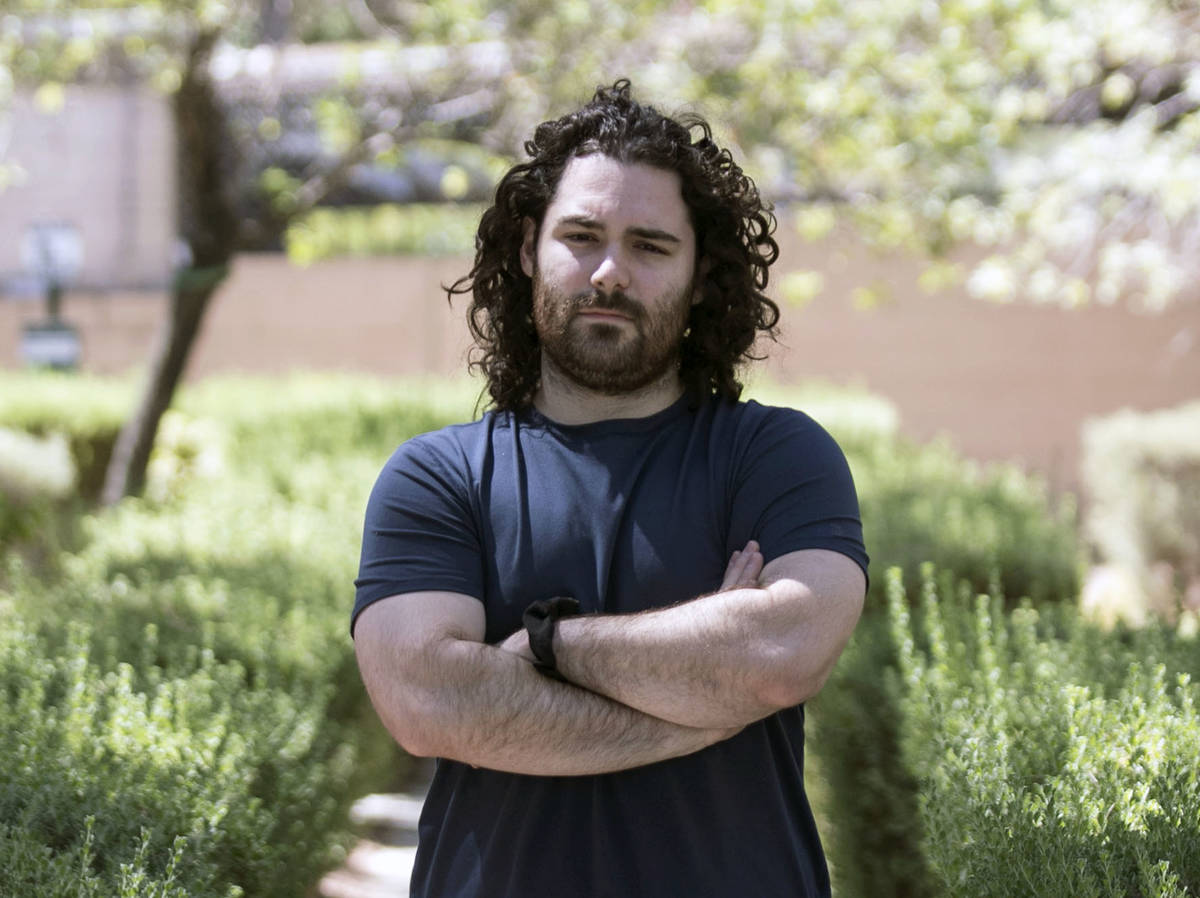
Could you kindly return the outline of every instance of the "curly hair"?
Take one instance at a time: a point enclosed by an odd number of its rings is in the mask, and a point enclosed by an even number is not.
[[[679,359],[681,381],[694,398],[711,393],[732,401],[741,395],[738,367],[759,357],[752,352],[759,331],[775,337],[780,308],[763,293],[768,281],[768,268],[778,258],[773,212],[761,201],[756,186],[734,161],[729,151],[716,146],[709,123],[696,114],[673,119],[632,99],[629,80],[620,79],[611,87],[600,87],[587,105],[561,118],[540,124],[524,148],[530,159],[511,168],[498,184],[494,204],[483,214],[476,237],[475,262],[470,272],[445,289],[450,300],[459,293],[473,295],[467,318],[476,344],[470,366],[485,373],[491,405],[501,410],[516,410],[530,405],[540,382],[540,346],[532,315],[533,282],[523,271],[520,259],[525,219],[532,219],[538,230],[567,164],[572,158],[600,153],[624,163],[641,163],[678,173],[696,239],[698,283],[702,299],[692,307]]]

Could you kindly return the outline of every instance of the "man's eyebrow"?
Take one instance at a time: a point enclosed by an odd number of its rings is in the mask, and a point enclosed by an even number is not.
[[[587,215],[579,214],[574,215],[568,215],[560,217],[555,223],[557,225],[576,225],[591,229],[602,230],[603,226],[598,220]]]
[[[662,242],[679,243],[683,241],[677,236],[667,231],[651,228],[634,227],[627,230],[631,235],[645,239],[653,240]]]
[[[681,238],[670,232],[661,229],[645,227],[632,227],[627,230],[628,234],[639,238],[678,244],[682,242]],[[604,230],[604,225],[599,220],[584,214],[562,216],[556,222],[557,226],[574,225],[594,230]]]

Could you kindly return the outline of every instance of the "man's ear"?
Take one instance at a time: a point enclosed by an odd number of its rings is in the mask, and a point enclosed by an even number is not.
[[[526,276],[532,279],[536,268],[537,226],[532,218],[525,217],[523,221],[523,239],[520,251],[520,260],[522,269]]]

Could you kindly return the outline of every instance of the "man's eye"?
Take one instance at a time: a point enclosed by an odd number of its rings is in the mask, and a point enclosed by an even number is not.
[[[569,242],[580,242],[578,243],[590,242],[594,240],[594,235],[584,232],[568,234],[563,238]]]
[[[655,254],[663,255],[667,255],[667,251],[658,245],[650,243],[641,243],[638,248]]]

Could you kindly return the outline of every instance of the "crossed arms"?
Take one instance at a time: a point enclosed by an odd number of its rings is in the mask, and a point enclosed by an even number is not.
[[[631,615],[585,615],[558,622],[554,652],[567,684],[543,676],[534,668],[523,629],[499,645],[484,644],[484,605],[470,596],[446,592],[406,593],[375,602],[359,614],[354,644],[362,677],[379,716],[397,741],[412,754],[444,757],[487,768],[539,775],[580,775],[616,771],[689,754],[736,734],[747,724],[808,699],[821,688],[850,635],[861,611],[865,582],[861,569],[845,555],[820,549],[795,551],[764,564],[753,542],[731,559],[720,591],[677,605]]]

